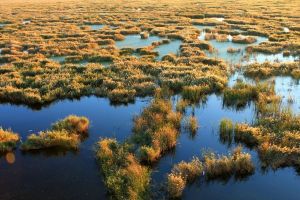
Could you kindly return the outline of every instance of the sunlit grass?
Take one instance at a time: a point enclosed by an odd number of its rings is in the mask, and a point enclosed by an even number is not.
[[[3,152],[12,151],[15,147],[16,149],[17,144],[20,140],[20,139],[19,135],[15,133],[10,130],[6,130],[0,127],[0,153],[5,153]]]

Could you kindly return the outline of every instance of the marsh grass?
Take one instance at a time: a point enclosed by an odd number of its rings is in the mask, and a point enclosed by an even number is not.
[[[85,117],[80,117],[73,115],[71,115],[53,124],[50,130],[40,132],[37,134],[32,134],[28,136],[26,142],[22,143],[21,148],[23,151],[40,150],[40,149],[55,148],[65,150],[74,150],[78,149],[81,141],[83,139],[87,136],[89,125],[89,120]]]
[[[196,134],[197,131],[199,127],[197,118],[194,116],[190,116],[188,119],[187,124],[187,128],[193,135]]]
[[[233,175],[237,178],[243,178],[253,174],[253,173],[255,169],[251,159],[251,155],[247,153],[243,153],[242,151],[242,147],[240,146],[233,150],[232,154],[227,156],[223,155],[219,156],[213,153],[211,153],[204,155],[205,165],[205,169],[206,175],[208,179],[219,179],[219,178],[223,179],[227,179],[231,177]]]
[[[96,157],[99,162],[101,169],[101,171],[104,177],[104,182],[110,193],[113,199],[148,199],[149,197],[150,172],[148,168],[139,164],[137,159],[130,151],[130,147],[127,143],[120,144],[114,139],[105,138],[100,140],[97,144]]]
[[[258,151],[262,164],[262,168],[269,168],[276,169],[282,167],[291,166],[298,170],[299,168],[299,139],[299,128],[300,130],[299,122],[300,120],[299,115],[294,115],[290,109],[282,108],[280,107],[281,103],[280,98],[274,94],[268,95],[264,94],[260,94],[257,102],[256,102],[258,117],[255,123],[251,126],[244,124],[237,124],[235,127],[235,141],[243,143],[250,147],[255,147]]]
[[[84,117],[79,117],[75,115],[69,115],[69,116],[53,124],[52,125],[52,130],[58,131],[65,130],[70,133],[72,134],[85,135],[88,133],[88,130],[90,122],[89,122],[88,118]]]
[[[163,153],[175,147],[176,145],[178,135],[181,121],[181,114],[173,111],[172,106],[170,101],[156,97],[150,106],[145,109],[140,116],[136,117],[134,121],[134,126],[133,130],[134,134],[132,138],[134,142],[139,146],[139,151],[138,149],[140,159],[143,161],[152,163],[153,162],[160,158]]]
[[[185,113],[186,109],[189,104],[189,102],[183,99],[181,99],[177,102],[176,107],[176,111],[181,113]]]
[[[16,148],[17,144],[20,140],[20,139],[19,135],[15,133],[10,130],[6,130],[0,127],[0,153],[4,153],[10,151],[11,151]]]
[[[168,173],[167,182],[167,187],[169,196],[174,199],[179,198],[182,196],[183,191],[186,186],[186,182],[182,176],[177,174],[171,174],[173,173],[169,174]]]
[[[220,139],[223,143],[228,142],[230,144],[232,143],[233,135],[234,125],[232,121],[233,120],[227,119],[222,119],[220,123],[219,129],[220,135]]]
[[[245,67],[245,71],[244,74],[249,77],[254,78],[265,78],[263,79],[273,76],[282,76],[284,75],[293,77],[295,79],[299,79],[300,77],[300,72],[299,63],[295,62],[285,63],[277,63],[265,62],[260,64],[258,63],[254,63],[249,65]]]
[[[191,183],[203,173],[204,168],[202,163],[198,158],[194,157],[191,162],[186,162],[182,161],[174,166],[172,169],[171,173],[168,174],[167,179],[167,187],[168,193],[171,198],[178,198],[182,196],[183,191],[186,186],[187,183]]]
[[[251,44],[256,42],[257,41],[255,37],[247,36],[242,36],[244,37],[240,36],[233,36],[232,41],[234,43],[247,44]]]
[[[259,97],[260,94],[274,94],[274,84],[270,83],[258,83],[254,85],[247,84],[241,81],[239,81],[231,88],[227,88],[224,90],[224,94],[223,103],[227,106],[233,106],[237,108],[244,107],[252,100],[257,101]]]
[[[239,48],[235,48],[229,47],[227,50],[228,53],[232,53],[232,54],[241,52],[241,49]]]
[[[224,180],[229,180],[233,176],[238,180],[243,179],[253,174],[255,170],[254,164],[252,162],[250,154],[242,152],[242,147],[238,145],[232,152],[232,154],[227,155],[217,155],[212,152],[206,152],[204,155],[204,160],[202,163],[198,158],[194,157],[190,162],[181,161],[180,163],[174,165],[171,171],[167,176],[167,189],[168,193],[171,198],[180,198],[187,184],[192,184],[195,180],[203,175],[208,181],[217,179]]]
[[[201,175],[204,169],[204,167],[202,163],[198,158],[194,157],[190,162],[186,162],[182,161],[174,166],[172,170],[172,171],[173,174],[177,174],[183,177],[183,179],[187,181],[187,182],[191,182]]]
[[[193,103],[197,103],[210,91],[210,87],[207,85],[203,86],[187,86],[183,87],[182,94],[182,98]]]
[[[135,97],[136,92],[135,90],[131,90],[120,88],[121,89],[118,88],[114,89],[108,93],[108,98],[109,98],[111,102],[116,103],[124,103],[133,102]]]
[[[249,147],[253,147],[257,145],[260,138],[261,138],[262,134],[260,129],[251,127],[249,125],[245,124],[236,124],[234,128],[234,138],[236,142],[241,142],[248,145]]]
[[[40,132],[37,134],[32,134],[28,136],[26,141],[21,145],[21,149],[24,151],[37,150],[50,148],[71,149],[78,149],[80,142],[79,136],[74,134],[69,134],[66,130],[56,131],[51,130],[51,131]]]

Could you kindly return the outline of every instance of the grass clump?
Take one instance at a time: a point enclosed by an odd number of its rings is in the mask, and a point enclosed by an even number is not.
[[[241,52],[241,49],[239,48],[235,48],[229,47],[227,50],[228,53],[232,53],[232,54]]]
[[[177,198],[181,197],[186,184],[193,181],[203,173],[204,167],[203,169],[203,165],[201,162],[198,158],[193,158],[191,162],[186,162],[182,161],[174,166],[171,173],[169,175],[168,173],[167,185],[168,193],[171,198]]]
[[[135,90],[119,89],[115,89],[108,93],[108,98],[109,98],[111,102],[116,103],[126,103],[134,101],[136,91]]]
[[[223,178],[227,179],[233,175],[235,175],[235,177],[244,177],[250,175],[254,172],[254,166],[251,160],[251,155],[247,153],[243,153],[242,151],[242,147],[240,146],[233,150],[233,151],[232,155],[224,156],[226,155],[218,156],[213,153],[209,153],[204,156],[205,163],[205,167],[206,175],[208,179]]]
[[[0,128],[0,153],[4,153],[10,151],[11,151],[15,148],[16,148],[17,143],[21,140],[20,139],[19,135],[15,133],[10,130],[5,130],[2,128]]]
[[[180,198],[182,195],[184,189],[186,185],[186,182],[182,176],[177,174],[172,174],[172,173],[168,175],[167,185],[168,193],[171,199],[172,198]]]
[[[256,42],[257,41],[255,37],[249,36],[247,37],[239,35],[237,36],[233,36],[232,41],[234,43],[247,44],[251,44]]]
[[[179,174],[188,182],[190,182],[194,180],[201,175],[204,169],[204,167],[202,163],[198,158],[194,157],[190,162],[186,162],[182,161],[174,166],[172,170],[172,173],[175,174]]]
[[[97,144],[96,157],[99,162],[104,178],[104,182],[108,189],[111,194],[112,199],[148,199],[148,194],[150,179],[150,172],[147,167],[141,165],[136,158],[130,151],[129,145],[125,143],[124,144],[120,144],[114,139],[105,138],[107,139],[101,139]]]
[[[231,88],[226,88],[224,91],[224,101],[225,105],[229,106],[244,107],[249,101],[253,100],[258,97],[258,92],[256,87],[245,83],[241,81],[239,81]]]
[[[237,108],[243,107],[247,105],[247,103],[253,100],[257,100],[259,96],[260,93],[274,93],[274,84],[264,83],[259,83],[255,85],[253,85],[247,84],[241,81],[239,81],[231,88],[226,88],[224,91],[224,97],[223,101],[226,106],[233,106]]]
[[[258,144],[258,140],[261,136],[261,132],[259,128],[250,127],[249,125],[245,124],[236,124],[234,128],[234,138],[236,142],[241,142],[248,145],[250,147],[256,146]]]
[[[76,134],[83,135],[88,133],[89,123],[90,123],[87,117],[79,117],[75,115],[69,115],[69,116],[57,122],[52,125],[52,130],[60,131],[61,130],[65,130],[70,133],[74,133]]]
[[[232,121],[233,120],[227,119],[222,119],[220,123],[220,127],[219,128],[221,141],[225,142],[226,141],[230,143],[231,144],[233,136],[233,133],[234,125]]]
[[[67,131],[63,130],[59,131],[50,131],[40,132],[37,134],[32,134],[28,136],[26,141],[22,144],[21,149],[25,151],[34,150],[44,149],[49,148],[73,149],[77,149],[80,143],[80,139],[79,139],[78,135],[73,134],[69,134]]]
[[[149,107],[146,108],[139,117],[136,117],[134,121],[134,128],[133,130],[134,134],[132,138],[133,142],[137,144],[138,146],[139,155],[142,161],[151,162],[149,163],[156,161],[161,155],[163,153],[172,148],[176,146],[177,137],[178,137],[181,119],[181,114],[173,111],[172,108],[171,102],[168,100],[156,98]]]
[[[210,87],[208,85],[202,86],[198,86],[194,85],[196,86],[187,86],[183,87],[182,94],[183,99],[187,100],[193,103],[198,103],[204,96],[206,94],[210,91]]]
[[[257,77],[265,79],[266,78],[273,76],[280,76],[284,75],[293,77],[295,79],[300,79],[300,68],[299,63],[295,62],[287,63],[277,63],[266,62],[262,63],[254,63],[247,66],[246,66],[244,74],[249,77],[253,78],[257,78]]]
[[[181,197],[184,189],[188,183],[192,183],[195,179],[199,177],[203,174],[207,180],[218,179],[228,179],[232,176],[235,176],[235,178],[239,179],[252,175],[255,169],[253,164],[251,160],[251,154],[241,152],[243,147],[239,146],[233,150],[232,154],[219,156],[212,152],[204,154],[204,161],[202,162],[197,158],[195,157],[189,162],[182,161],[173,167],[171,173],[168,174],[167,181],[167,187],[168,193],[171,198],[177,198]]]
[[[21,149],[25,151],[51,148],[66,149],[71,149],[75,150],[78,149],[80,143],[82,138],[83,138],[87,135],[89,126],[89,120],[85,117],[80,117],[73,115],[71,115],[53,124],[50,130],[40,132],[37,134],[33,134],[29,135],[26,141],[21,145]]]
[[[176,107],[176,111],[182,113],[184,113],[186,109],[186,108],[189,104],[189,102],[183,99],[181,99],[177,102]]]
[[[188,120],[188,122],[187,127],[189,131],[193,134],[195,134],[197,131],[199,127],[197,119],[195,116],[190,116]]]

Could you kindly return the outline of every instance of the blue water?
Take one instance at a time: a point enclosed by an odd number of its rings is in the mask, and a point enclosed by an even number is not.
[[[157,51],[158,51],[159,55],[157,58],[157,60],[161,60],[163,56],[170,54],[173,54],[178,55],[180,47],[180,46],[182,43],[182,41],[180,40],[171,40],[170,43],[166,44],[159,45],[159,46],[154,49]]]
[[[88,26],[92,29],[90,30],[98,30],[102,29],[105,25],[101,24],[97,24],[95,25],[90,25]]]
[[[118,49],[127,48],[135,48],[133,49],[140,48],[150,46],[151,46],[153,42],[158,42],[165,38],[162,38],[157,36],[151,35],[146,39],[141,39],[140,35],[134,34],[136,35],[130,35],[126,36],[124,40],[120,41],[116,41],[116,45]],[[159,55],[156,59],[157,60],[161,60],[163,56],[164,56],[168,54],[173,54],[177,55],[179,51],[180,46],[183,42],[180,40],[171,40],[170,43],[166,44],[162,44],[153,49],[159,53]],[[139,54],[133,54],[133,56],[137,57],[141,57],[140,56]]]
[[[126,36],[124,40],[120,41],[116,41],[116,45],[119,49],[126,48],[135,48],[133,49],[140,48],[149,46],[154,42],[159,41],[163,38],[161,38],[157,36],[150,35],[149,38],[145,39],[141,39],[140,35],[136,34],[132,35],[130,35]]]

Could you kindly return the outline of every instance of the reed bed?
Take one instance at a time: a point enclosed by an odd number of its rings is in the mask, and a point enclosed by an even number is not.
[[[16,148],[17,144],[20,140],[20,139],[19,135],[10,130],[6,130],[2,128],[0,128],[0,153],[3,153],[11,151]]]

